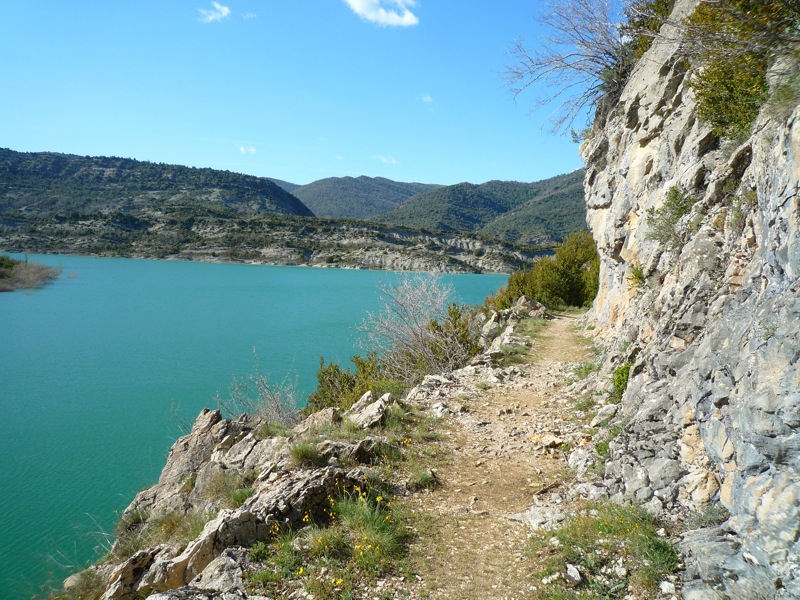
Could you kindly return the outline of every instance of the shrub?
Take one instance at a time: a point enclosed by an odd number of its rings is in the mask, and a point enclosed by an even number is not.
[[[612,401],[619,402],[626,391],[629,379],[630,370],[633,363],[632,361],[627,361],[614,370],[613,380]]]
[[[487,299],[486,306],[495,310],[500,310],[510,307],[517,298],[525,296],[542,303],[551,308],[560,308],[566,306],[588,306],[595,299],[599,286],[599,256],[593,239],[587,231],[580,231],[569,235],[557,249],[553,257],[545,257],[536,262],[530,270],[517,271],[510,276],[506,287],[495,296]]]
[[[800,30],[796,27],[800,16],[800,5],[782,0],[728,0],[724,2],[710,2],[706,0],[700,2],[686,23],[686,45],[697,63],[692,84],[696,92],[698,104],[698,115],[710,124],[717,135],[735,138],[748,134],[752,124],[768,97],[767,71],[782,57],[796,53],[800,43]]]
[[[629,270],[627,279],[630,286],[637,291],[644,287],[647,281],[647,278],[645,274],[644,269],[639,263],[631,263],[629,266]]]
[[[245,378],[234,377],[230,387],[228,399],[224,400],[217,393],[216,401],[221,410],[231,416],[236,416],[245,413],[255,416],[264,421],[267,426],[272,425],[282,428],[287,428],[296,424],[299,418],[299,412],[297,406],[297,396],[296,381],[290,380],[288,375],[279,385],[271,383],[268,375],[260,373],[258,357],[254,348],[254,373]]]
[[[568,129],[576,118],[584,113],[586,108],[594,109],[619,95],[629,75],[633,62],[633,54],[631,44],[627,36],[621,35],[615,3],[590,0],[556,0],[547,4],[540,20],[550,34],[533,47],[528,49],[523,40],[517,40],[510,51],[515,62],[505,71],[508,84],[515,96],[530,87],[540,94],[539,100],[543,105],[559,98],[563,100],[552,117],[554,130]],[[555,89],[555,93],[542,91]]]
[[[768,89],[766,76],[767,66],[765,59],[757,54],[750,53],[733,60],[718,59],[710,61],[692,82],[697,101],[697,113],[700,119],[710,124],[715,134],[720,137],[739,138],[746,136],[768,96]]]
[[[366,357],[358,355],[350,357],[356,369],[352,374],[349,370],[344,370],[336,363],[325,364],[324,358],[320,356],[320,367],[316,374],[318,383],[317,388],[308,396],[308,404],[304,412],[310,413],[328,407],[337,407],[347,410],[365,393],[371,391],[378,396],[388,392],[398,395],[404,391],[405,386],[397,380],[389,379],[382,364],[379,360],[375,352],[369,352]]]
[[[622,28],[630,35],[633,54],[636,60],[640,59],[650,47],[653,40],[658,34],[664,22],[669,16],[674,6],[674,0],[632,0],[626,8],[625,13],[627,22]]]
[[[379,353],[382,367],[387,378],[411,385],[421,380],[425,375],[446,372],[463,366],[479,349],[478,341],[479,333],[477,321],[467,309],[451,302],[452,287],[443,284],[438,276],[424,275],[402,277],[396,284],[381,287],[383,309],[378,313],[370,313],[359,327],[366,335],[366,344]]]
[[[686,192],[677,187],[673,187],[668,190],[664,203],[657,209],[651,208],[646,211],[646,223],[648,227],[646,238],[659,242],[669,250],[677,250],[685,240],[686,230],[680,227],[680,221],[682,217],[690,213],[695,203],[694,199]]]
[[[41,263],[16,260],[4,255],[0,255],[0,292],[41,287],[48,282],[58,277],[62,269],[58,267],[49,267]]]

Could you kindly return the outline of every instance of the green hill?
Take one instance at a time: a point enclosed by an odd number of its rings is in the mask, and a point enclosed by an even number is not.
[[[301,185],[273,178],[266,178],[268,179],[289,193],[293,193],[296,189],[302,187]]]
[[[87,157],[47,152],[25,153],[0,148],[0,213],[14,213],[42,217],[58,213],[112,211],[129,212],[183,208],[231,211],[236,214],[249,215],[268,213],[305,216],[313,214],[303,203],[268,179],[205,168],[197,168],[153,163],[114,157]]]
[[[449,231],[474,231],[493,237],[521,243],[544,243],[562,240],[569,233],[585,228],[585,209],[583,193],[583,169],[571,173],[532,183],[493,181],[478,185],[466,183],[443,187],[414,196],[391,212],[378,219],[383,222],[410,227]]]
[[[412,196],[440,187],[436,185],[429,184],[396,182],[385,178],[360,176],[358,177],[337,177],[318,180],[306,185],[289,190],[318,216],[364,219],[370,219],[389,212]]]
[[[534,185],[546,183],[545,189],[524,203],[501,215],[484,226],[480,232],[490,237],[521,243],[539,244],[551,241],[562,242],[568,234],[586,228],[586,212],[584,200],[583,169],[573,173],[538,182]]]

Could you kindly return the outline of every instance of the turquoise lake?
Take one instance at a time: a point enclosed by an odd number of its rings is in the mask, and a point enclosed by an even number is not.
[[[386,272],[100,258],[32,255],[29,259],[63,267],[60,279],[37,291],[0,294],[0,474],[0,594],[4,598],[28,598],[96,557],[119,514],[138,491],[156,481],[170,446],[183,432],[180,422],[191,423],[203,407],[216,408],[215,395],[225,396],[233,377],[246,377],[254,372],[254,349],[262,372],[279,382],[293,372],[303,397],[314,389],[320,356],[350,367],[349,356],[362,352],[355,327],[369,311],[380,310],[378,283],[395,280],[400,274]],[[459,301],[477,305],[506,282],[506,275],[455,275],[442,278],[453,285]]]

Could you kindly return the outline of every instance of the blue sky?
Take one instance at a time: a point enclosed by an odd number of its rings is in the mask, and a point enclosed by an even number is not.
[[[549,134],[546,108],[534,112],[534,95],[523,95],[514,100],[502,78],[512,41],[523,34],[530,45],[537,37],[536,2],[467,0],[101,0],[3,0],[0,15],[0,72],[0,146],[20,151],[52,151],[88,155],[112,155],[156,162],[223,169],[304,184],[323,177],[364,175],[430,183],[482,182],[494,179],[534,181],[582,167],[577,146],[566,137]]]

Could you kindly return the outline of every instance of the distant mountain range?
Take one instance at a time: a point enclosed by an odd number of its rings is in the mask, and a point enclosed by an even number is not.
[[[465,183],[449,186],[397,182],[383,178],[357,177],[328,178],[304,185],[218,170],[152,163],[115,157],[86,157],[48,152],[24,153],[0,148],[0,251],[56,252],[212,260],[233,260],[334,266],[423,269],[473,272],[507,270],[526,265],[543,247],[561,240],[566,234],[586,227],[581,171],[533,183],[494,181],[478,185]]]
[[[278,180],[272,180],[298,198],[318,216],[361,219],[436,231],[475,232],[486,236],[524,244],[544,244],[562,241],[566,235],[586,227],[583,188],[583,169],[533,183],[493,181],[482,184],[462,183],[448,186],[414,183],[402,183],[383,178],[357,177],[326,178],[301,186]]]

